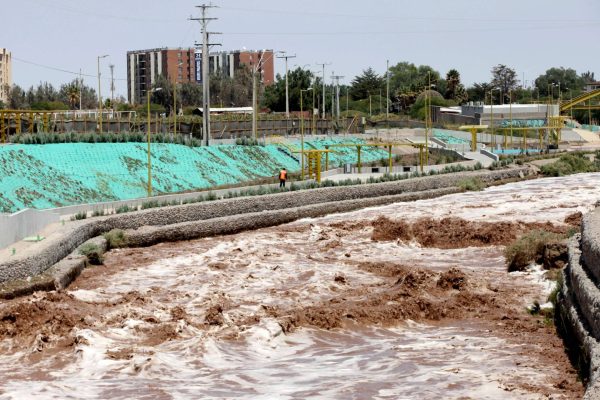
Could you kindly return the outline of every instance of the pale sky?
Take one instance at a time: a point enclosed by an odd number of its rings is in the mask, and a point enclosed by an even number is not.
[[[489,81],[491,66],[502,63],[515,68],[521,80],[525,77],[527,84],[550,67],[572,67],[579,73],[591,69],[600,80],[600,0],[460,0],[447,1],[379,0],[364,1],[350,0],[212,0],[219,8],[211,9],[210,16],[220,18],[210,23],[210,31],[223,32],[213,39],[223,45],[216,50],[249,49],[275,49],[298,55],[289,64],[321,71],[315,63],[328,62],[326,76],[343,75],[345,83],[371,65],[379,74],[385,73],[386,59],[393,65],[401,61],[430,65],[444,74],[451,68],[459,69],[464,83]],[[117,93],[126,96],[126,51],[165,47],[189,47],[201,40],[199,23],[187,20],[191,16],[198,16],[198,0],[0,0],[2,25],[0,47],[7,47],[13,56],[13,82],[25,88],[47,80],[57,87],[76,76],[47,67],[93,75],[84,78],[87,84],[97,88],[96,56],[107,54],[111,56],[101,61],[103,78],[109,78],[109,64],[115,64]],[[284,73],[283,60],[276,60],[276,72]],[[109,81],[103,80],[102,94],[108,93]]]

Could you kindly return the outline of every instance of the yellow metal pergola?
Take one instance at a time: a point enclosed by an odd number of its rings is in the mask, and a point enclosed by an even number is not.
[[[358,172],[361,173],[362,164],[361,159],[361,151],[363,147],[383,147],[388,149],[388,158],[389,169],[390,174],[393,166],[392,149],[395,146],[408,146],[416,148],[419,148],[419,164],[421,172],[423,172],[424,156],[423,150],[425,146],[424,144],[406,143],[374,143],[370,144],[340,144],[326,145],[326,149],[330,147],[356,147],[357,151],[357,162]],[[328,169],[328,157],[326,163],[326,169]]]
[[[304,164],[308,170],[306,175],[310,178],[314,178],[317,182],[321,183],[322,161],[322,157],[324,153],[328,159],[329,153],[333,152],[327,149],[325,150],[310,149],[312,150],[297,151],[293,151],[294,154],[301,154],[301,157],[306,157],[308,161]]]
[[[459,130],[463,131],[467,131],[471,133],[471,151],[475,152],[476,150],[477,152],[477,134],[484,131],[488,129],[488,125],[466,125],[460,127]]]

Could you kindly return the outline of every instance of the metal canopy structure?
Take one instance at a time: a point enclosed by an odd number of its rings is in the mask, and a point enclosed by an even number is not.
[[[326,150],[330,147],[356,147],[357,151],[357,162],[358,172],[361,173],[362,164],[361,161],[361,153],[362,147],[383,147],[388,148],[388,158],[389,170],[391,174],[393,164],[392,151],[393,146],[408,146],[416,148],[419,148],[419,164],[421,172],[423,172],[424,156],[423,150],[425,146],[424,144],[412,143],[393,143],[388,143],[359,144],[344,144],[326,145]],[[326,168],[328,168],[328,158],[326,164]]]

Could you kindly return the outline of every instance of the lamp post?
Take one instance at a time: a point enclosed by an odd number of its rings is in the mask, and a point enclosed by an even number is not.
[[[179,68],[183,66],[183,62],[179,62],[178,65],[178,69],[177,74],[175,78],[173,94],[174,100],[174,106],[173,110],[174,114],[173,113],[174,119],[174,137],[176,137],[177,133],[177,84],[179,72]]]
[[[491,126],[490,143],[493,151],[493,149],[495,141],[494,122],[493,121],[493,104],[494,100],[493,95],[494,90],[500,90],[496,88],[491,88],[490,91],[490,128]]]
[[[303,103],[303,93],[306,92],[311,91],[314,89],[311,87],[307,89],[301,89],[300,93],[301,95],[300,101],[301,113],[301,170],[301,179],[304,180],[304,170],[305,172],[304,163],[304,124]]]
[[[98,84],[98,88],[99,110],[99,133],[102,133],[102,106],[101,85],[101,80],[100,63],[100,59],[108,57],[108,55],[97,56],[97,64]]]
[[[147,191],[148,197],[152,197],[152,183],[151,160],[151,147],[150,135],[151,127],[150,104],[150,100],[152,93],[163,90],[161,88],[156,88],[149,90],[148,89],[146,93],[147,101],[147,152],[148,164],[147,162],[148,170],[148,176]]]

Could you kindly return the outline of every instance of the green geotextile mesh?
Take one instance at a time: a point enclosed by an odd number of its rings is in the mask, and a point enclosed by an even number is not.
[[[14,145],[0,147],[0,212],[14,212],[27,207],[41,209],[68,205],[145,197],[147,193],[147,145],[142,143],[67,143],[40,145]],[[299,170],[299,155],[291,153],[300,147],[300,143],[289,145],[246,146],[226,145],[193,148],[181,145],[152,143],[151,148],[154,195],[239,183],[262,177],[275,176],[282,166],[293,172]],[[344,149],[330,157],[330,163],[356,163],[356,150]],[[387,151],[370,149],[361,153],[362,161],[368,162],[387,157]],[[333,144],[341,141],[305,141],[306,148],[324,148],[324,144]],[[352,140],[342,140],[346,144]]]
[[[455,133],[464,134],[463,132],[457,132],[448,130],[434,129],[434,137],[438,139],[443,141],[448,144],[468,144],[471,143],[467,140],[452,135]]]

